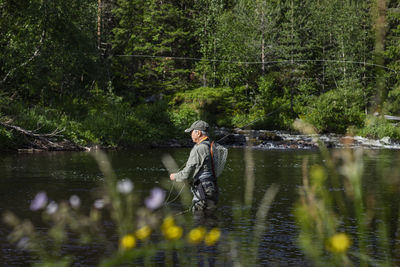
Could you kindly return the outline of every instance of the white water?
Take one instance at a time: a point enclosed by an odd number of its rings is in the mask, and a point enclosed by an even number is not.
[[[303,135],[277,131],[253,130],[247,130],[235,129],[234,140],[246,140],[247,143],[252,142],[254,147],[260,149],[314,149],[319,147],[317,143],[318,139],[324,143],[327,147],[334,148],[342,148],[346,147],[355,148],[382,149],[393,149],[395,150],[400,149],[400,142],[392,140],[388,137],[385,137],[381,139],[371,139],[359,136],[347,136],[334,134],[312,135]],[[238,146],[245,145],[246,142],[236,142],[234,141],[228,145]],[[228,133],[226,132],[222,132],[220,134]]]

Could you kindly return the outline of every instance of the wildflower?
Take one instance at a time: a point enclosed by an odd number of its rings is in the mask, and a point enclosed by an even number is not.
[[[337,233],[328,239],[327,249],[331,251],[331,252],[340,253],[347,251],[351,244],[351,241],[348,235],[344,233]]]
[[[104,206],[104,200],[102,199],[97,199],[99,200],[95,200],[94,205],[94,207],[98,209],[102,209]]]
[[[69,201],[70,205],[74,208],[79,208],[79,207],[81,203],[80,198],[78,196],[74,195],[72,195],[69,199]]]
[[[166,194],[165,191],[157,187],[153,189],[152,188],[150,196],[145,199],[145,204],[147,208],[153,210],[158,208],[163,204],[165,197]]]
[[[168,227],[163,230],[164,237],[169,240],[176,240],[180,238],[182,236],[183,230],[181,227],[174,225]]]
[[[201,242],[204,238],[206,233],[206,229],[203,227],[198,227],[191,230],[188,235],[188,239],[190,243],[197,244]]]
[[[146,225],[147,226],[142,227],[135,232],[136,237],[140,240],[144,240],[149,237],[152,231],[150,227]]]
[[[315,183],[320,184],[324,181],[326,177],[326,173],[324,168],[320,165],[313,165],[310,170],[310,173],[311,177]]]
[[[120,244],[121,248],[125,249],[129,249],[134,248],[136,244],[136,240],[134,236],[131,234],[127,234],[121,239]]]
[[[37,193],[35,197],[32,201],[30,207],[30,208],[32,211],[36,211],[43,208],[47,203],[48,200],[47,195],[44,191],[40,191],[42,192]]]
[[[171,216],[167,216],[163,221],[163,223],[161,227],[163,231],[166,229],[175,225],[175,221],[173,217]]]
[[[219,229],[217,228],[213,228],[207,233],[204,239],[205,243],[207,246],[211,246],[215,244],[219,239],[221,235],[221,233]]]
[[[49,214],[53,214],[57,211],[58,207],[58,205],[55,201],[51,201],[48,205],[46,209],[46,212]]]
[[[133,183],[128,179],[123,179],[117,182],[117,189],[120,193],[124,194],[128,194],[128,193],[132,192],[133,188]]]

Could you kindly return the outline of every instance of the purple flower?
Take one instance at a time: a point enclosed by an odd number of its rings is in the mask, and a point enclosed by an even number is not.
[[[35,197],[32,201],[30,205],[30,209],[33,211],[36,211],[46,206],[48,200],[47,195],[44,191],[40,191],[42,192],[37,193]]]
[[[147,208],[153,210],[158,208],[163,204],[165,197],[166,194],[164,190],[161,189],[156,187],[157,188],[152,189],[151,192],[150,196],[145,199],[145,204]]]

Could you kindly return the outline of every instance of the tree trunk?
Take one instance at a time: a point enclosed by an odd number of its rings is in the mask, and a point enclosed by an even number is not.
[[[386,32],[385,26],[386,24],[386,19],[387,5],[386,0],[376,0],[376,5],[374,9],[375,25],[375,45],[376,65],[384,65],[384,60],[383,56],[384,48],[384,44]],[[383,104],[387,96],[387,91],[384,83],[385,83],[383,70],[380,68],[376,68],[376,89],[377,87],[376,97],[373,109],[373,113],[376,112],[380,113]]]
[[[101,47],[101,27],[102,15],[101,17],[102,9],[102,0],[98,0],[98,5],[97,22],[97,36],[98,48],[100,51]]]

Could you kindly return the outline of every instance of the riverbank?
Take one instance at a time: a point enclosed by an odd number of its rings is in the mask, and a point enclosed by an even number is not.
[[[251,146],[257,149],[318,149],[317,138],[329,148],[345,148],[343,147],[357,148],[361,147],[371,149],[400,149],[400,143],[387,137],[379,139],[372,139],[359,136],[349,136],[331,133],[330,134],[312,135],[305,135],[294,132],[261,130],[247,130],[236,128],[237,129],[217,128],[212,135],[212,139],[221,144],[228,147],[240,147]],[[173,139],[159,146],[168,147],[185,147],[193,145],[188,138],[187,140],[181,140]]]
[[[353,148],[382,149],[400,149],[400,143],[387,137],[379,139],[372,139],[359,136],[350,136],[335,134],[334,133],[318,135],[306,135],[293,132],[281,131],[253,130],[217,128],[212,135],[213,140],[227,147],[243,147],[250,146],[256,149],[269,150],[302,149],[319,149],[318,139],[329,148],[341,148],[348,147]],[[18,153],[32,153],[46,151],[90,151],[99,149],[104,150],[138,148],[166,148],[191,147],[193,144],[189,137],[187,138],[174,139],[147,144],[124,146],[96,145],[84,146],[77,144],[65,139],[59,141],[53,140],[54,141],[42,139],[31,143],[32,147],[15,148]]]
[[[131,109],[126,107],[122,109],[117,105],[98,110],[94,113],[90,112],[80,119],[71,116],[59,110],[40,107],[36,107],[29,109],[23,108],[4,118],[0,125],[0,151],[17,151],[23,153],[30,153],[44,151],[87,151],[99,149],[105,150],[116,149],[174,147],[189,147],[193,146],[190,136],[182,131],[196,118],[183,120],[171,119],[173,116],[167,112],[166,102],[152,105],[141,106]],[[211,129],[210,134],[212,139],[228,147],[242,147],[250,145],[258,149],[318,149],[318,145],[313,139],[317,136],[304,135],[294,132],[275,130],[252,130],[237,128],[228,128],[220,127]],[[374,120],[356,132],[354,137],[332,133],[319,135],[319,139],[329,148],[338,148],[346,146],[356,147],[400,149],[400,143],[391,136],[396,137],[397,125],[373,118]],[[373,139],[361,136],[377,136],[382,137]]]

